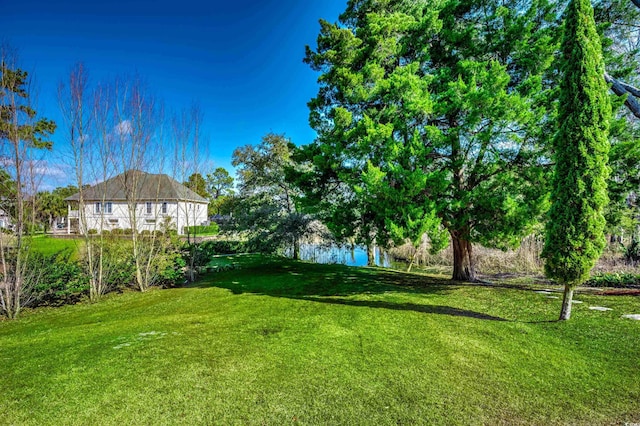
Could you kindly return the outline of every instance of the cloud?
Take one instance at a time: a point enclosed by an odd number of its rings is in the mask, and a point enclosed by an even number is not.
[[[45,163],[40,162],[34,165],[33,172],[37,175],[39,175],[59,179],[67,178],[68,174],[64,169],[63,171],[63,166],[55,165],[49,165]]]
[[[123,120],[115,126],[114,131],[115,135],[121,136],[130,135],[132,132],[132,124],[130,120]]]

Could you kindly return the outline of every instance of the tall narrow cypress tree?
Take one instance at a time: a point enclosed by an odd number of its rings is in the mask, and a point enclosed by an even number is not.
[[[562,77],[558,119],[559,127],[553,142],[556,163],[553,182],[552,203],[546,231],[546,242],[543,255],[546,259],[545,270],[548,277],[556,280],[564,285],[564,295],[560,320],[570,319],[573,289],[584,282],[605,246],[604,230],[605,222],[603,211],[608,201],[606,180],[608,175],[608,125],[611,112],[607,86],[604,79],[604,66],[601,46],[593,18],[593,10],[589,0],[571,0],[565,13],[565,30],[562,45]]]

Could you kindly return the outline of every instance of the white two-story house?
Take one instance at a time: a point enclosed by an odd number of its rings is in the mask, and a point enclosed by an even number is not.
[[[96,230],[97,234],[105,230],[112,231],[116,229],[136,229],[140,232],[173,229],[181,235],[186,234],[185,227],[204,225],[208,224],[207,208],[209,201],[165,174],[152,174],[136,170],[130,170],[121,174],[83,190],[82,195],[78,193],[66,199],[68,203],[67,233]],[[81,216],[80,204],[84,205]]]

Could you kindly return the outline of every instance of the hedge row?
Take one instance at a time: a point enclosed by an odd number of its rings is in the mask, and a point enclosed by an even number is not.
[[[215,223],[210,224],[212,225],[204,226],[190,226],[184,228],[184,233],[192,235],[205,235],[203,234],[213,235],[218,234],[219,230],[219,226]]]

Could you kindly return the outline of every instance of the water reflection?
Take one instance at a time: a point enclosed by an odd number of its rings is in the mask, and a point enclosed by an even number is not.
[[[345,246],[309,244],[303,244],[300,249],[300,254],[301,260],[311,261],[316,263],[331,264],[342,264],[350,266],[367,266],[367,253],[365,248],[358,246]],[[391,267],[392,263],[389,255],[379,247],[375,247],[374,253],[376,266],[387,267]]]

